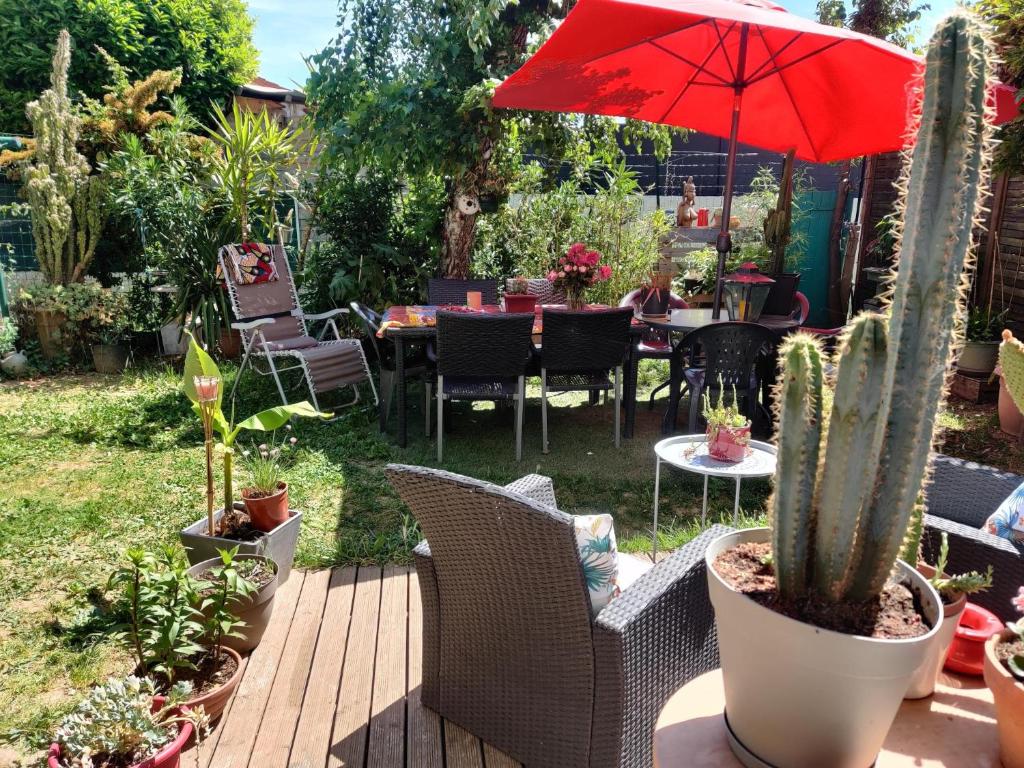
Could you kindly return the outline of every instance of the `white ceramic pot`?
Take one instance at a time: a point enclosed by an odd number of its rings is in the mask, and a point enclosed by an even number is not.
[[[943,666],[958,625],[967,603],[966,596],[961,593],[957,600],[950,604],[943,603],[943,621],[929,648],[924,661],[914,674],[904,698],[911,699],[919,699],[933,695],[937,677]],[[924,563],[918,563],[917,570],[929,581],[935,574],[935,568]]]
[[[913,673],[920,666],[942,622],[940,598],[925,579],[901,561],[898,575],[917,595],[932,629],[922,637],[906,640],[882,640],[842,634],[803,623],[770,610],[730,587],[713,569],[716,555],[741,543],[770,541],[770,529],[760,528],[729,533],[713,542],[706,552],[709,593],[716,615],[730,745],[738,758],[747,768],[869,768],[874,762],[904,696]]]

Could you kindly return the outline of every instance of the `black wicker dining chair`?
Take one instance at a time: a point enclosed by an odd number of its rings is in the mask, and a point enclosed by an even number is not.
[[[672,347],[669,331],[647,327],[643,332],[637,346],[636,353],[638,360],[651,359],[668,361],[671,357]],[[635,289],[621,299],[618,306],[623,307],[632,307],[635,314],[639,314],[643,299],[644,289]],[[690,306],[682,297],[670,292],[668,305],[669,311],[673,309],[686,309]],[[653,410],[655,398],[658,392],[670,386],[671,380],[666,380],[650,391],[648,406],[648,410]]]
[[[707,390],[714,400],[719,394],[719,377],[727,393],[735,387],[737,398],[744,402],[745,412],[752,422],[757,414],[760,379],[758,372],[758,363],[776,347],[779,341],[778,335],[767,327],[747,322],[722,322],[702,326],[687,334],[675,347],[672,354],[669,404],[663,420],[663,433],[670,434],[675,430],[679,404],[684,388],[688,389],[690,399],[688,433],[696,433],[703,395]],[[702,354],[705,362],[704,367],[685,367],[685,361],[697,361]]]
[[[688,681],[719,666],[714,614],[708,598],[704,553],[711,541],[730,530],[716,525],[649,569],[594,616],[583,573],[571,517],[517,484],[504,488],[460,475],[420,467],[389,465],[385,473],[427,537],[413,550],[423,610],[421,703],[530,768],[651,768],[654,727],[666,700]]]
[[[436,318],[437,334],[437,460],[443,460],[444,402],[456,400],[515,401],[516,460],[521,460],[523,421],[525,406],[525,374],[532,355],[533,314],[491,314],[439,311]]]
[[[465,306],[467,302],[467,292],[476,291],[481,293],[482,305],[498,305],[498,284],[496,280],[482,279],[478,280],[472,279],[431,278],[428,282],[428,304],[436,306]]]
[[[633,308],[617,308],[605,310],[581,311],[544,309],[542,319],[542,341],[540,355],[542,399],[542,441],[544,454],[549,452],[547,403],[550,392],[584,391],[594,393],[614,391],[615,447],[619,448],[621,439],[621,393],[622,371],[630,341],[630,326],[633,316]],[[609,372],[614,372],[614,380],[609,379]]]
[[[364,304],[353,301],[349,307],[359,320],[378,361],[379,390],[380,394],[379,413],[379,430],[383,433],[386,429],[392,403],[397,385],[394,343],[387,339],[377,337],[382,319],[381,315]],[[429,360],[425,346],[422,344],[412,345],[406,357],[405,369],[405,379],[418,378],[423,380],[425,392],[425,431],[428,439],[431,435],[431,407],[434,380],[436,373],[433,361]]]

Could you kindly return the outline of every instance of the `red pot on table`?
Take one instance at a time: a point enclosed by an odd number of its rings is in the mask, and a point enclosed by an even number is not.
[[[741,461],[748,455],[751,430],[751,425],[749,421],[743,427],[715,426],[709,425],[707,431],[708,452],[711,457],[719,461],[735,463]]]
[[[157,752],[153,757],[136,764],[131,768],[178,768],[180,760],[180,754],[193,734],[194,727],[191,722],[179,723],[177,736]],[[47,754],[47,760],[48,768],[64,768],[61,759],[61,745],[55,742],[51,744]],[[153,702],[153,710],[158,709],[166,699],[162,696],[156,696]]]
[[[530,294],[514,294],[506,293],[504,297],[505,305],[505,311],[508,313],[533,313],[538,296]]]
[[[995,614],[975,604],[968,602],[962,616],[944,665],[950,671],[967,675],[982,676],[984,668],[985,644],[991,636],[1003,629],[1003,623]]]

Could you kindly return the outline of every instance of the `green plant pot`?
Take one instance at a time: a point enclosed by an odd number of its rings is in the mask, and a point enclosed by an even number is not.
[[[999,341],[986,342],[966,341],[957,358],[957,369],[964,372],[977,375],[987,375],[992,373],[998,360]]]
[[[205,516],[180,532],[180,537],[190,564],[194,565],[218,556],[218,550],[238,547],[239,554],[263,555],[273,560],[278,565],[278,579],[280,584],[285,583],[290,575],[301,524],[302,512],[291,510],[287,521],[253,541],[240,541],[207,535],[207,520]],[[222,514],[222,510],[217,510],[215,514],[218,521]],[[236,502],[235,509],[240,508]]]

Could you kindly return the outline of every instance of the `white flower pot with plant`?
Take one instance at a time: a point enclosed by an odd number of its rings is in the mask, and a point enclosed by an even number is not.
[[[832,404],[826,421],[823,404],[823,354],[818,339],[802,332],[789,337],[780,350],[777,472],[770,507],[771,528],[730,533],[713,543],[706,556],[709,590],[716,617],[730,743],[744,765],[795,768],[865,768],[873,764],[915,671],[922,665],[943,622],[939,595],[926,579],[898,558],[912,516],[919,503],[960,309],[959,290],[970,250],[973,223],[981,213],[991,151],[991,129],[984,117],[991,53],[984,27],[969,12],[956,11],[939,23],[927,51],[921,119],[916,144],[902,180],[899,262],[887,315],[861,313],[841,341]]]
[[[974,572],[952,576],[947,575],[945,571],[948,560],[949,549],[948,534],[942,532],[939,557],[934,566],[918,560],[917,569],[929,582],[939,595],[942,602],[943,618],[939,632],[935,635],[925,659],[912,678],[905,697],[909,699],[918,699],[933,695],[937,677],[942,668],[960,620],[967,604],[967,596],[983,591],[991,587],[993,575],[991,566],[985,574]],[[912,561],[918,542],[914,541],[907,555],[908,562]],[[916,529],[920,531],[920,522],[915,522]]]
[[[193,409],[201,418],[204,431],[206,455],[206,517],[181,530],[181,538],[191,562],[196,564],[214,557],[219,549],[238,547],[241,553],[264,555],[274,560],[279,567],[280,581],[284,583],[290,573],[299,532],[301,513],[289,509],[288,518],[269,531],[261,531],[254,527],[248,515],[235,501],[233,477],[236,441],[243,431],[274,432],[284,427],[294,416],[329,419],[333,414],[319,412],[305,401],[296,404],[276,406],[258,413],[236,424],[225,416],[222,409],[223,390],[221,373],[215,363],[190,334],[189,350],[186,357],[182,385],[183,392],[193,404]],[[214,435],[219,436],[223,465],[223,507],[215,510],[213,467]]]
[[[114,765],[135,767],[144,764],[149,768],[172,768],[178,765],[180,753],[194,733],[202,740],[207,730],[208,719],[202,710],[192,710],[183,706],[191,692],[189,683],[177,683],[163,696],[157,695],[157,686],[152,679],[130,676],[123,680],[112,679],[91,689],[89,693],[62,722],[47,755],[48,768],[74,768],[87,765]]]

